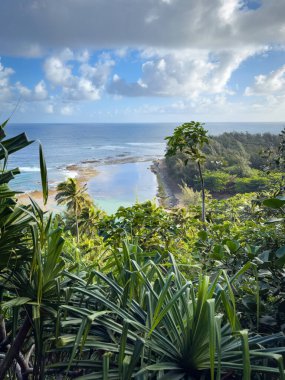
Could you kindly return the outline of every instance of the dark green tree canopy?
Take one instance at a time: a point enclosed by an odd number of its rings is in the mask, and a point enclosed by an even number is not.
[[[199,122],[192,121],[189,123],[185,123],[175,128],[173,135],[165,138],[167,141],[167,147],[166,156],[171,156],[175,155],[179,152],[183,152],[189,156],[189,159],[193,160],[197,162],[202,162],[205,160],[205,156],[201,150],[205,144],[209,144],[209,139],[207,135],[208,131],[203,128],[204,124]],[[187,165],[188,159],[185,162]]]

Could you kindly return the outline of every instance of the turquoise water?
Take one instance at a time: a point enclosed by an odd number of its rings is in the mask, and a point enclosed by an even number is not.
[[[87,165],[98,168],[100,174],[87,183],[90,193],[96,202],[104,209],[113,211],[119,205],[132,205],[136,200],[141,201],[155,198],[157,185],[155,176],[149,169],[151,161],[164,155],[165,147],[165,137],[171,135],[174,128],[179,124],[169,123],[138,123],[136,124],[20,124],[8,125],[6,133],[10,137],[23,132],[32,140],[39,140],[43,144],[48,169],[50,186],[55,187],[59,182],[64,180],[71,175],[67,167],[72,164],[80,166]],[[30,191],[40,189],[40,177],[38,153],[38,143],[36,142],[25,149],[12,155],[9,159],[9,168],[20,167],[22,174],[13,182],[13,186],[22,191]],[[266,132],[279,133],[285,125],[281,123],[206,123],[205,128],[213,135],[231,131],[255,133],[262,133]],[[121,160],[131,163],[116,163]],[[141,160],[149,162],[132,163]],[[111,162],[115,165],[105,165]]]
[[[134,163],[131,163],[108,165],[98,167],[99,174],[88,182],[88,191],[97,205],[109,213],[113,213],[118,207],[122,206],[126,207],[130,206],[136,202],[143,202],[150,199],[150,200],[155,199],[157,188],[157,184],[156,177],[149,169],[151,162],[138,162]]]

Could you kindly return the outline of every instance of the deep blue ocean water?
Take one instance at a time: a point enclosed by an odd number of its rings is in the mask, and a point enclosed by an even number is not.
[[[70,175],[66,167],[72,164],[81,165],[88,160],[90,165],[98,166],[99,175],[90,180],[88,184],[89,192],[98,204],[112,212],[120,203],[126,206],[136,202],[155,198],[157,187],[155,176],[150,172],[149,167],[153,159],[161,157],[164,153],[165,147],[164,138],[171,134],[177,124],[169,123],[131,123],[129,124],[11,124],[6,127],[6,133],[9,137],[25,131],[29,139],[41,141],[44,149],[49,175],[49,184],[55,186]],[[13,184],[23,191],[29,191],[40,189],[40,180],[38,150],[38,145],[36,141],[35,143],[21,151],[16,153],[9,158],[9,167],[20,167],[22,173]],[[205,127],[211,135],[234,131],[240,132],[259,133],[269,132],[278,134],[285,125],[281,123],[207,123]],[[141,162],[115,163],[121,159]],[[113,160],[113,165],[104,165]]]

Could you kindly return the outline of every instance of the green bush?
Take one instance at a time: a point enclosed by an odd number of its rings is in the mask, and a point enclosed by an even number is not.
[[[205,173],[205,185],[207,189],[211,192],[216,192],[216,193],[229,191],[230,188],[234,178],[233,176],[229,174],[222,171],[216,171],[212,172],[208,171],[206,172]]]
[[[245,193],[263,190],[270,185],[270,178],[263,176],[254,174],[252,177],[246,178],[236,178],[235,183],[235,191],[238,193]]]
[[[190,205],[197,206],[201,204],[201,194],[199,191],[195,191],[192,187],[188,187],[186,183],[184,181],[183,184],[179,186],[181,190],[181,193],[179,197],[179,204],[182,206],[186,207]]]

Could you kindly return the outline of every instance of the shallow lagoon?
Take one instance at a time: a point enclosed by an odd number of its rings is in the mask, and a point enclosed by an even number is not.
[[[143,202],[147,200],[155,199],[157,191],[157,183],[156,176],[151,172],[150,168],[151,162],[134,162],[136,163],[115,164],[111,165],[97,166],[98,174],[88,182],[88,192],[94,200],[96,205],[103,209],[108,213],[113,213],[121,206],[127,207],[130,206],[136,202]]]

